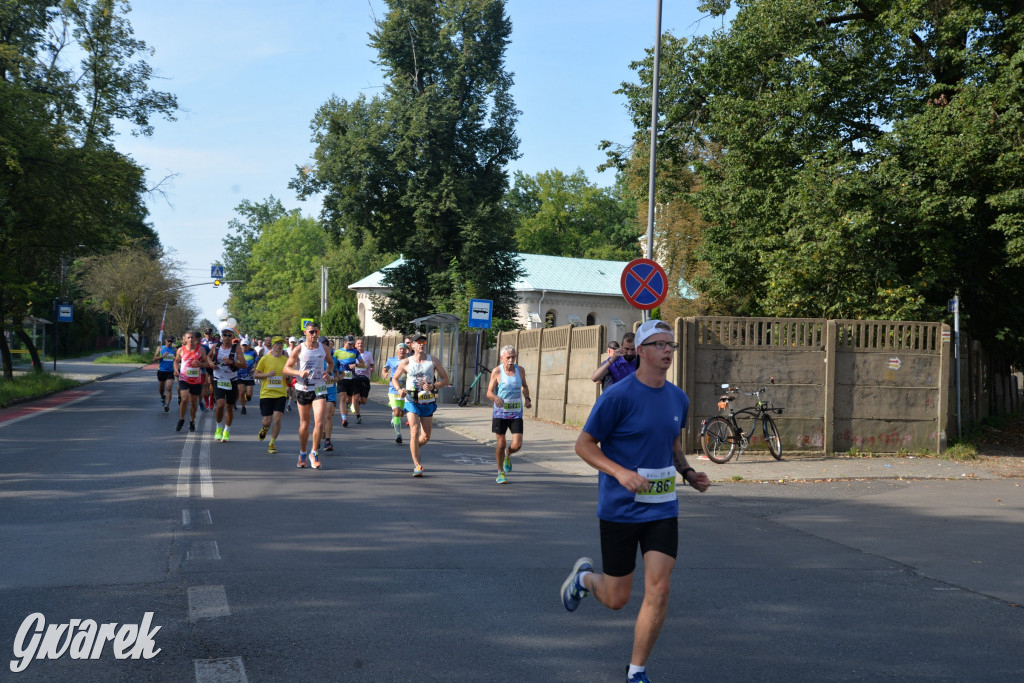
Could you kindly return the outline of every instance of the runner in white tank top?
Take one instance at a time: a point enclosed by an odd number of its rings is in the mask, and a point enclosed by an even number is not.
[[[423,334],[416,334],[412,341],[414,351],[413,355],[400,361],[391,376],[392,387],[404,398],[410,425],[410,449],[414,467],[413,477],[423,476],[423,469],[420,459],[420,448],[428,442],[432,432],[432,416],[437,407],[437,390],[450,383],[447,372],[439,360],[426,353],[427,336]],[[406,380],[404,386],[398,381],[405,372]]]
[[[296,378],[295,390],[300,420],[299,431],[300,450],[297,467],[302,468],[307,466],[306,449],[309,436],[310,414],[312,413],[314,423],[312,448],[309,454],[310,465],[315,469],[321,468],[318,452],[323,432],[323,420],[326,413],[327,384],[324,375],[324,362],[326,354],[323,345],[318,341],[319,327],[316,323],[308,322],[305,328],[305,341],[293,348],[284,369],[284,374]]]

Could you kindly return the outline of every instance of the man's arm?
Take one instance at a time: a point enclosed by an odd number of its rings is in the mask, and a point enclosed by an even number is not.
[[[391,384],[399,394],[404,396],[405,392],[404,388],[399,385],[398,379],[406,369],[408,365],[408,359],[403,359],[398,363],[390,380]]]
[[[182,349],[180,348],[175,352],[175,357],[173,363],[173,372],[176,377],[180,374],[180,365],[181,361]]]
[[[501,365],[492,370],[486,394],[487,398],[499,408],[503,407],[503,400],[496,395],[496,388],[500,379]]]
[[[609,372],[611,363],[619,356],[614,357],[616,358],[606,360],[601,363],[592,375],[592,381],[596,383],[601,383]]]
[[[606,456],[601,449],[597,440],[586,431],[581,431],[575,445],[575,453],[588,464],[598,470],[616,479],[623,487],[632,492],[649,490],[650,482],[636,471],[629,470],[616,463]]]
[[[683,477],[684,481],[692,487],[702,493],[708,489],[710,485],[709,477],[703,472],[698,472],[689,466],[687,462],[682,444],[681,436],[677,437],[673,445],[673,458],[676,469]]]
[[[304,377],[303,372],[298,371],[296,367],[300,350],[301,347],[297,345],[291,352],[283,370],[284,375],[295,377]]]
[[[436,374],[440,377],[440,381],[444,383],[440,385],[437,381],[433,382],[433,390],[435,391],[443,386],[449,385],[450,381],[447,372],[442,364],[435,358],[431,357]]]
[[[530,391],[525,377],[525,373],[521,366],[519,366],[519,372],[522,385],[522,393],[524,401],[524,408],[530,408],[532,404],[530,396]]]

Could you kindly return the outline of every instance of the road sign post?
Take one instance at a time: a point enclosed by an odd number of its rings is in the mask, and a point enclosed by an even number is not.
[[[665,272],[660,265],[651,259],[640,258],[632,261],[624,268],[620,281],[621,290],[626,300],[634,307],[643,310],[648,311],[660,305],[667,298],[668,286],[668,280]]]

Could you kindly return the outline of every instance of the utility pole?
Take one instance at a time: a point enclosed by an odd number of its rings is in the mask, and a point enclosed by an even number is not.
[[[659,107],[660,56],[662,13],[662,0],[657,0],[656,21],[656,39],[654,47],[652,81],[652,105],[650,151],[649,183],[646,258],[654,261],[654,247],[655,184],[656,174],[657,143]],[[645,321],[649,319],[649,312],[644,310],[641,318]]]
[[[322,265],[321,268],[321,291],[320,312],[321,324],[328,307],[328,274],[329,268]]]

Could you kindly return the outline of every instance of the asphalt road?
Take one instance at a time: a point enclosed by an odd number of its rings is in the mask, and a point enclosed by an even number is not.
[[[507,487],[494,484],[492,449],[441,428],[424,451],[425,478],[412,478],[408,447],[395,445],[386,408],[370,403],[362,425],[335,426],[336,452],[323,457],[325,470],[295,469],[297,415],[286,413],[279,454],[271,457],[257,440],[258,410],[236,416],[230,444],[213,443],[211,418],[204,414],[197,436],[172,431],[176,415],[161,412],[151,371],[136,371],[82,388],[93,393],[75,403],[0,426],[0,642],[12,659],[18,629],[29,614],[42,613],[49,625],[77,619],[136,624],[152,611],[158,655],[148,660],[117,660],[108,646],[96,660],[34,660],[18,675],[0,666],[2,680],[207,681],[449,681],[623,681],[642,587],[638,578],[630,605],[613,613],[589,598],[571,615],[558,603],[558,586],[578,555],[599,556],[595,480],[518,460]],[[1020,481],[909,481],[879,480],[773,485],[719,484],[704,494],[681,492],[681,544],[668,620],[647,669],[654,681],[1017,681],[1024,677],[1024,579],[1021,575],[1024,521]]]

